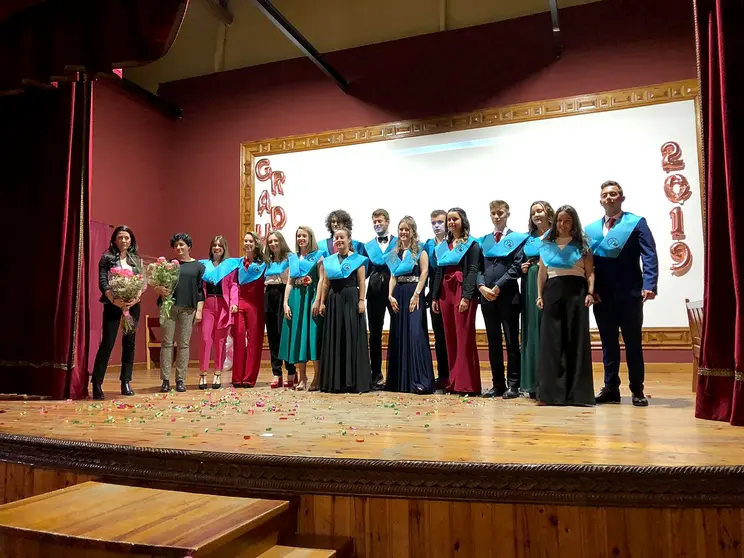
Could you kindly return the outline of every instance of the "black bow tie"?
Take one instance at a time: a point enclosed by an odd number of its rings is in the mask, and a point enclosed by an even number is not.
[[[388,242],[388,236],[380,236],[377,238],[378,242],[379,243]]]

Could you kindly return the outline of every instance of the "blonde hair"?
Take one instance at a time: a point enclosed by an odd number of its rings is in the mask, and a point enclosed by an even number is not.
[[[296,253],[300,255],[300,247],[297,243],[297,234],[300,230],[305,231],[308,235],[308,245],[307,250],[309,254],[318,250],[318,246],[314,232],[311,227],[304,225],[299,225],[295,234]]]
[[[413,255],[418,254],[420,248],[419,245],[419,239],[416,222],[411,216],[406,215],[398,222],[398,229],[400,229],[400,225],[403,223],[407,224],[410,230],[410,245],[409,249]],[[397,250],[399,256],[403,253],[404,249],[401,243],[398,241]]]

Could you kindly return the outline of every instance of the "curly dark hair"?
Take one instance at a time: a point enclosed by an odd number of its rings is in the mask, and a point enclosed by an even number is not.
[[[193,247],[193,243],[192,239],[189,234],[185,233],[176,233],[171,237],[170,244],[171,248],[174,248],[176,243],[179,241],[183,241],[190,249]]]
[[[332,236],[334,232],[331,226],[331,222],[335,219],[339,226],[347,229],[351,231],[353,227],[353,221],[350,215],[347,211],[339,209],[330,212],[326,218],[325,223],[327,229]]]

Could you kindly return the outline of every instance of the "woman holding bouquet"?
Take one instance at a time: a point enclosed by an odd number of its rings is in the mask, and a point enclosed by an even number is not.
[[[255,233],[247,232],[244,237],[244,245],[245,255],[238,269],[238,306],[233,325],[234,352],[232,374],[233,387],[253,388],[256,383],[260,367],[265,322],[264,305],[264,292],[266,264],[263,260],[261,241]]]
[[[288,257],[289,277],[284,295],[284,316],[279,353],[279,358],[296,365],[299,375],[297,390],[308,390],[306,365],[308,361],[313,361],[315,375],[309,389],[316,390],[319,377],[321,349],[321,340],[322,318],[320,314],[320,293],[325,277],[324,269],[322,264],[324,251],[318,248],[314,233],[310,227],[300,225],[296,232],[296,254],[290,253]]]
[[[99,288],[102,294],[100,300],[103,304],[103,323],[101,339],[92,374],[93,399],[104,399],[102,386],[111,354],[115,343],[124,311],[128,311],[133,321],[133,329],[122,334],[122,354],[120,378],[122,395],[131,396],[135,394],[130,385],[132,374],[135,348],[136,330],[140,315],[139,292],[133,300],[124,300],[115,297],[109,283],[109,275],[113,268],[124,269],[136,274],[142,273],[142,266],[134,233],[125,224],[115,228],[112,234],[108,250],[103,253],[99,262]]]
[[[208,389],[207,374],[209,369],[211,350],[214,344],[214,359],[215,365],[212,388],[218,390],[221,386],[221,372],[225,361],[226,343],[233,316],[237,311],[236,271],[240,264],[241,258],[229,258],[227,241],[223,236],[217,235],[211,240],[209,258],[200,262],[206,267],[203,278],[205,299],[201,329],[200,380],[198,389]]]
[[[320,311],[325,317],[322,345],[320,391],[336,393],[352,393],[369,392],[371,385],[371,369],[369,357],[365,311],[365,265],[367,258],[351,250],[352,243],[351,234],[348,229],[342,227],[335,229],[334,236],[336,253],[325,258],[323,263],[327,279],[324,283],[321,298]]]
[[[274,388],[279,388],[283,386],[282,370],[282,360],[279,356],[281,335],[284,318],[283,302],[285,290],[289,277],[288,258],[290,251],[288,244],[281,232],[275,231],[268,234],[264,255],[267,266],[265,274],[265,298],[264,302],[266,329],[269,345],[272,371],[274,379],[269,387]],[[286,387],[293,388],[295,384],[295,365],[285,360],[284,363],[287,369],[288,375]]]
[[[176,233],[171,239],[170,243],[176,255],[179,268],[178,282],[172,294],[166,287],[155,287],[156,292],[160,295],[159,305],[170,296],[173,300],[173,305],[166,319],[161,321],[163,336],[160,359],[162,385],[160,391],[166,393],[170,391],[170,376],[173,359],[174,338],[177,324],[179,331],[176,364],[176,392],[186,392],[185,382],[188,366],[190,341],[194,324],[201,322],[204,303],[203,277],[206,266],[189,255],[193,244],[191,237],[185,233]]]

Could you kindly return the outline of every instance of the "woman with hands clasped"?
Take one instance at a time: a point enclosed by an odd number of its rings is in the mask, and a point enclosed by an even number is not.
[[[595,404],[593,382],[589,324],[589,308],[594,302],[594,276],[593,257],[576,210],[566,204],[557,210],[555,219],[541,247],[537,286],[538,296],[535,305],[543,311],[541,326],[536,388],[538,405],[565,405],[590,406]]]
[[[387,374],[385,389],[389,391],[429,394],[434,392],[434,381],[433,366],[429,341],[424,292],[429,269],[428,254],[419,241],[416,224],[412,217],[406,215],[398,224],[398,241],[395,250],[391,251],[386,258],[386,263],[391,273],[389,285],[389,301],[393,310],[397,315],[396,319],[392,320],[389,334]]]

